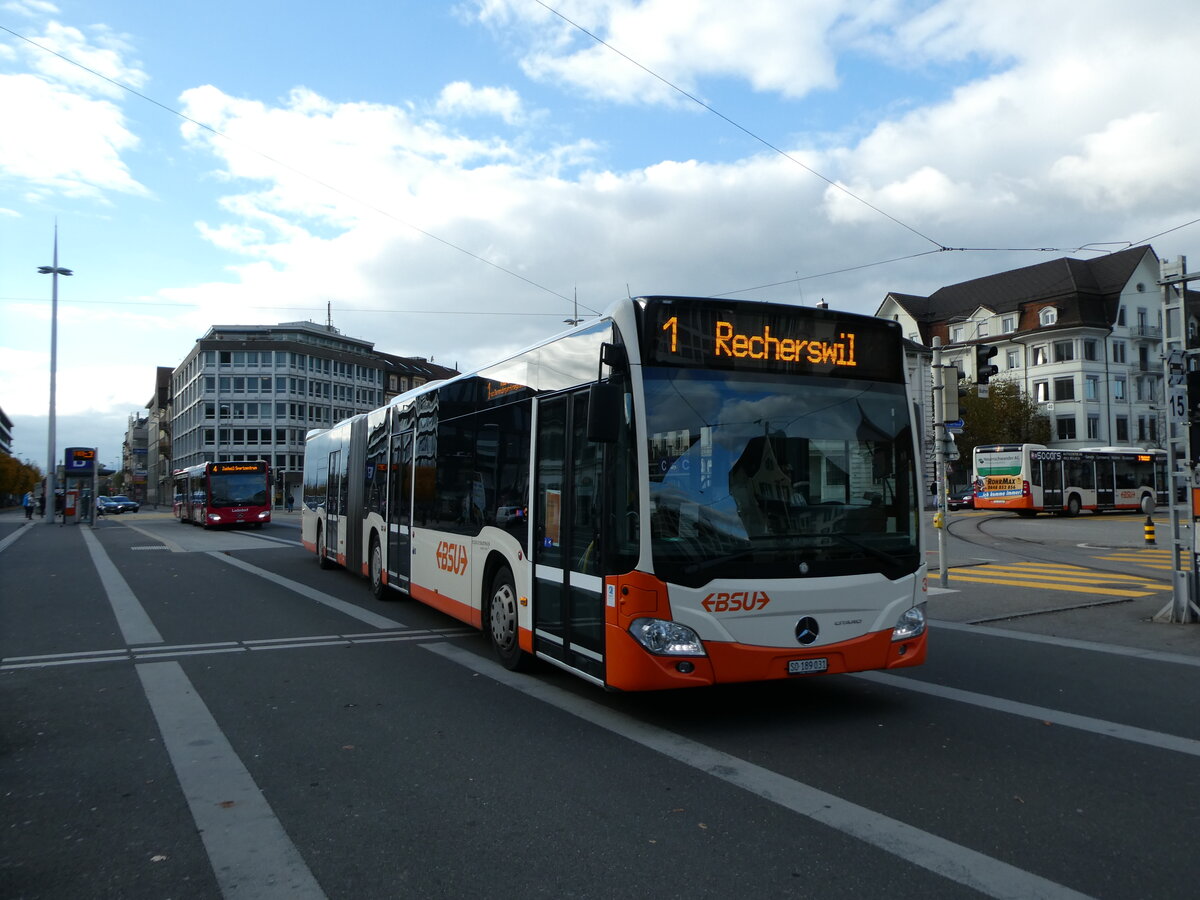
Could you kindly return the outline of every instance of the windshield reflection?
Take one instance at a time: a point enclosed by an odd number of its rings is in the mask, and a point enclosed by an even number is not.
[[[880,572],[892,578],[914,571],[918,566],[916,494],[911,432],[903,386],[829,378],[783,379],[773,375],[648,367],[644,370],[648,429],[651,536],[656,574],[672,582],[693,586],[724,577],[785,577]]]

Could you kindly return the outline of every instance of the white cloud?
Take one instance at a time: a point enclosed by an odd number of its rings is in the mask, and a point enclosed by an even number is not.
[[[499,117],[509,124],[518,123],[524,116],[520,97],[517,92],[509,88],[486,87],[476,88],[470,82],[456,81],[444,87],[436,103],[436,113],[446,116],[472,116],[493,115]]]

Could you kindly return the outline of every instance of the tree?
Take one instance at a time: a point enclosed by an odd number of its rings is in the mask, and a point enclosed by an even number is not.
[[[1038,404],[1031,396],[1024,392],[1016,381],[992,380],[989,386],[989,397],[980,399],[975,386],[959,399],[960,414],[964,422],[963,433],[957,436],[956,442],[963,459],[971,459],[974,447],[982,445],[1006,443],[1047,443],[1051,437],[1051,422],[1042,412]]]

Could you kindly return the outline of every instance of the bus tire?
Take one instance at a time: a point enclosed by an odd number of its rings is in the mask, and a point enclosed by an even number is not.
[[[1069,517],[1074,517],[1079,514],[1081,507],[1081,501],[1079,496],[1075,494],[1071,494],[1068,499],[1065,515]]]
[[[370,540],[369,561],[369,570],[370,590],[374,600],[383,600],[386,590],[386,586],[383,579],[383,568],[381,544],[377,534],[373,533]]]
[[[484,615],[484,624],[496,656],[504,667],[513,671],[524,671],[529,666],[529,658],[520,647],[519,640],[517,596],[513,576],[508,566],[499,569],[493,579]]]
[[[318,524],[317,528],[316,547],[316,552],[318,564],[320,569],[330,569],[332,564],[327,555],[327,549],[325,541],[325,531],[322,525]]]

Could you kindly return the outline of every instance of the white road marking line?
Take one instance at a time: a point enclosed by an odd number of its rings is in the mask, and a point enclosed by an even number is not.
[[[610,732],[729,783],[950,880],[992,897],[1054,898],[1063,900],[1087,896],[1064,886],[922,830],[669,731],[661,729],[529,677],[520,676],[483,657],[449,644],[422,645],[436,654]]]

